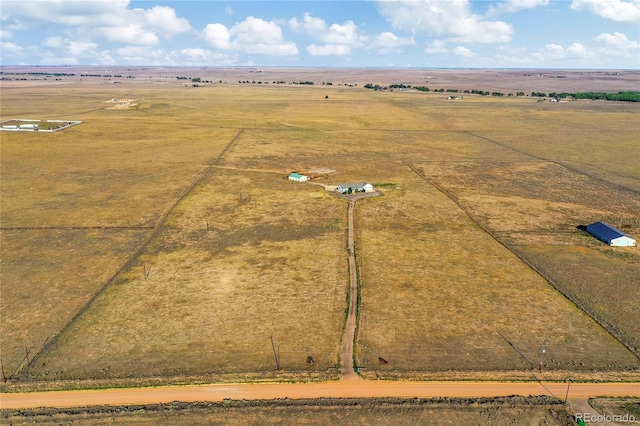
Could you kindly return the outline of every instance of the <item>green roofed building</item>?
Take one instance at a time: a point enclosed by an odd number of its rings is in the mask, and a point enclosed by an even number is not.
[[[309,179],[308,176],[302,175],[295,172],[291,172],[288,178],[289,180],[297,182],[305,182]]]

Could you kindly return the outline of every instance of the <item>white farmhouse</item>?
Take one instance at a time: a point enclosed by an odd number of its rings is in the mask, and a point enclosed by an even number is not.
[[[636,240],[608,224],[603,222],[596,222],[587,226],[586,230],[595,237],[611,246],[619,246],[623,247],[636,245]]]
[[[343,183],[337,186],[337,191],[340,193],[348,193],[350,189],[352,192],[373,192],[374,190],[373,186],[366,182],[357,182],[353,183]]]

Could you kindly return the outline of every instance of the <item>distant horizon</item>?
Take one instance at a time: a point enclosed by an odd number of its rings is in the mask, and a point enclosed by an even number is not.
[[[544,70],[567,71],[623,71],[636,72],[640,73],[640,69],[632,68],[568,68],[546,67],[457,67],[435,66],[412,67],[384,66],[306,66],[284,65],[266,65],[262,66],[254,65],[230,65],[226,66],[206,65],[114,65],[105,66],[105,65],[50,65],[44,64],[40,65],[28,64],[1,64],[0,69],[5,68],[26,68],[30,67],[35,68],[98,68],[102,69],[117,68],[127,68],[131,69],[140,68],[167,68],[178,69],[182,68],[197,69],[250,69],[254,68],[287,69],[343,69],[347,70],[352,69],[379,69],[384,70],[388,69],[409,70],[419,70],[423,69],[442,70],[490,70],[521,71]]]
[[[380,0],[339,2],[314,0],[296,1],[98,0],[86,1],[60,0],[43,4],[42,0],[2,0],[0,39],[0,65],[5,66],[75,66],[256,67],[447,69],[572,69],[640,70],[640,0]]]

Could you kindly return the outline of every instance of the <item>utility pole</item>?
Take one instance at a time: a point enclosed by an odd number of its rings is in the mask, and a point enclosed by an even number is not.
[[[278,371],[280,370],[280,366],[278,354],[277,354],[273,338],[274,337],[270,336],[273,352],[276,365]]]
[[[543,363],[543,357],[546,351],[546,337],[543,341],[540,357],[539,369],[540,373],[542,371]]]

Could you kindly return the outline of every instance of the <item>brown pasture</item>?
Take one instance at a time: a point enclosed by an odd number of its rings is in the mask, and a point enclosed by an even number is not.
[[[346,301],[346,259],[344,252],[346,205],[336,198],[328,198],[322,189],[293,183],[271,173],[251,173],[216,169],[175,208],[135,265],[117,277],[114,283],[100,295],[86,312],[61,335],[56,345],[47,351],[31,371],[35,375],[54,376],[59,379],[146,376],[170,376],[194,374],[259,373],[265,378],[277,373],[271,339],[272,336],[281,370],[302,373],[325,372],[336,365]],[[309,355],[315,360],[310,366],[306,361]]]
[[[605,289],[606,274],[592,267],[598,286],[582,286],[566,278],[584,253],[565,251],[566,262],[554,262],[540,244],[546,236],[559,234],[585,242],[574,226],[605,218],[635,223],[633,205],[613,210],[600,201],[613,191],[621,202],[639,189],[634,124],[638,106],[595,102],[539,103],[529,98],[468,98],[450,102],[437,95],[412,92],[378,92],[336,85],[330,87],[214,85],[192,89],[160,77],[151,83],[108,87],[86,82],[2,88],[2,117],[83,120],[83,124],[55,134],[2,133],[2,319],[2,359],[18,362],[25,345],[51,340],[25,375],[34,380],[200,375],[276,378],[270,336],[280,348],[283,374],[292,377],[330,377],[336,364],[346,305],[346,202],[326,195],[322,187],[283,180],[288,171],[306,172],[323,166],[337,171],[313,181],[325,185],[364,180],[380,185],[385,196],[357,202],[357,245],[362,294],[356,357],[365,374],[404,375],[453,371],[527,370],[528,366],[499,334],[498,330],[530,359],[535,361],[545,338],[549,347],[543,368],[558,371],[637,371],[638,359],[481,227],[485,227],[541,270],[560,271],[550,274],[564,293],[603,324],[618,313],[613,303],[589,312],[589,302]],[[636,275],[635,250],[607,256]],[[103,101],[114,98],[137,99],[135,107],[113,110]],[[386,366],[376,365],[378,355],[390,361]],[[48,265],[32,269],[37,258]],[[637,330],[624,335],[637,340]],[[451,199],[432,185],[446,189]],[[612,323],[624,331],[624,321]]]
[[[640,339],[636,325],[640,320],[640,313],[637,308],[640,294],[637,284],[640,278],[640,257],[636,248],[610,248],[576,227],[601,220],[610,223],[634,235],[640,234],[640,200],[635,192],[594,178],[548,161],[505,163],[428,163],[420,166],[427,177],[449,193],[462,207],[506,244],[528,260],[549,278],[558,289],[602,324],[636,352],[640,352]]]
[[[555,400],[532,397],[528,398],[514,397],[476,400],[472,399],[363,399],[284,400],[266,401],[226,401],[222,403],[193,403],[151,404],[118,408],[113,407],[67,410],[41,409],[13,411],[5,411],[0,418],[12,424],[68,424],[91,425],[108,423],[116,425],[123,424],[182,424],[199,425],[222,424],[234,426],[250,424],[273,425],[288,423],[303,425],[333,424],[338,425],[396,425],[399,419],[403,419],[403,424],[425,424],[436,425],[463,424],[484,424],[489,418],[492,425],[531,424],[566,425],[573,420],[562,404]]]

